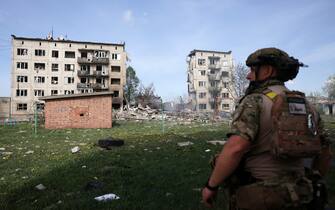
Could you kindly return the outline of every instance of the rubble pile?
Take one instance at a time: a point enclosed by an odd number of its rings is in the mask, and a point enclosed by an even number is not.
[[[139,105],[138,107],[129,107],[125,106],[124,108],[119,110],[115,110],[113,114],[113,119],[120,120],[132,120],[139,121],[158,120],[162,120],[178,122],[208,122],[213,120],[213,113],[209,112],[197,112],[186,109],[186,110],[179,112],[168,112],[150,108],[149,106],[143,107]],[[218,115],[220,116],[215,117],[215,121],[230,121],[230,116],[222,115]]]

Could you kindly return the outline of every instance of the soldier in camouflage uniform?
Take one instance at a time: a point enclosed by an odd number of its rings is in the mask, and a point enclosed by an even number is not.
[[[306,178],[304,163],[304,159],[299,157],[283,159],[275,158],[269,150],[274,128],[271,122],[271,108],[273,103],[264,91],[269,90],[275,95],[289,90],[285,87],[284,82],[295,78],[299,69],[303,64],[283,51],[276,48],[265,48],[256,51],[249,56],[245,64],[251,68],[247,78],[251,82],[245,94],[234,112],[231,131],[228,135],[229,138],[221,153],[217,156],[214,169],[211,175],[202,191],[202,197],[204,204],[208,207],[213,207],[213,201],[217,193],[219,184],[230,182],[235,179],[235,185],[231,186],[228,185],[230,196],[230,209],[251,210],[269,210],[290,209],[294,210],[311,209],[320,209],[323,207],[311,207],[311,201],[315,203],[320,201],[313,201],[313,191],[316,192],[310,179]],[[331,159],[331,153],[329,143],[323,131],[321,120],[316,113],[316,126],[321,142],[320,153],[311,160],[310,168],[314,171],[316,171],[323,177],[330,167]]]

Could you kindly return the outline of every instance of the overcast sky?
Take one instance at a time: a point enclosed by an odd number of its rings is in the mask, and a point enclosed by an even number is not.
[[[287,85],[291,88],[307,92],[320,91],[327,78],[335,72],[335,0],[283,0],[279,1],[261,0],[161,0],[102,0],[98,1],[74,0],[1,0],[0,9],[0,96],[10,96],[11,60],[11,34],[18,36],[37,38],[45,38],[52,29],[55,37],[63,35],[71,40],[84,41],[110,42],[115,43],[125,42],[127,51],[131,60],[129,64],[135,69],[141,81],[145,86],[153,82],[157,93],[165,100],[172,100],[178,96],[187,94],[186,72],[187,68],[186,59],[189,52],[194,49],[199,49],[221,51],[232,51],[235,63],[244,62],[247,56],[258,48],[269,47],[277,47],[283,49],[309,66],[309,68],[303,68],[297,78]]]

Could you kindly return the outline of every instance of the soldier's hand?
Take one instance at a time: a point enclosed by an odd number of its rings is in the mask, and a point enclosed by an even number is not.
[[[206,207],[211,208],[213,208],[214,203],[217,193],[217,191],[215,191],[209,190],[209,189],[205,187],[204,189],[203,187],[202,194],[202,200]]]

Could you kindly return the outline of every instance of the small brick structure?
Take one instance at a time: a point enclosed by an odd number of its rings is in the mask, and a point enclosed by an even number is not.
[[[45,101],[45,105],[44,109],[45,115],[45,128],[50,129],[77,128],[112,128],[112,100],[113,92],[104,92],[102,93],[76,94],[72,95],[52,96],[40,97],[39,99]]]

